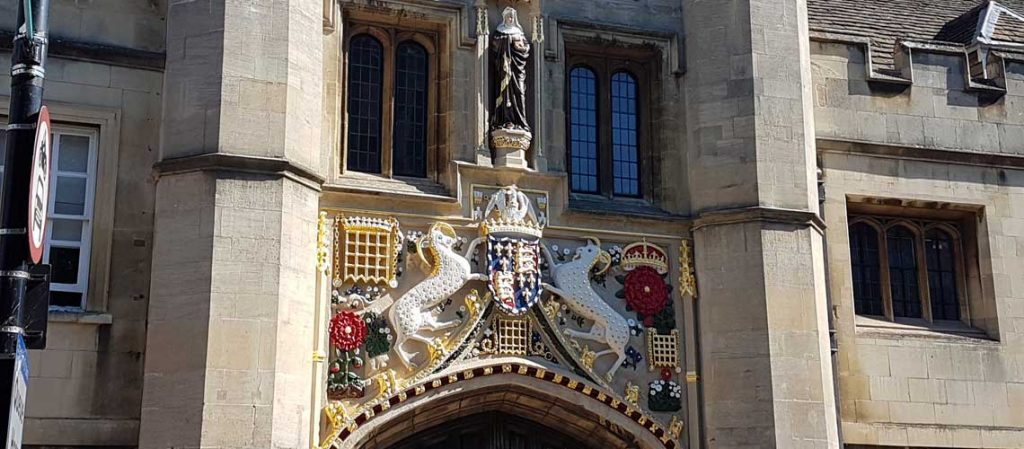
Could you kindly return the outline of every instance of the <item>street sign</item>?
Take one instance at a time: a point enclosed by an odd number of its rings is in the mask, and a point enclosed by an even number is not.
[[[49,198],[49,185],[52,149],[50,118],[46,106],[42,106],[37,120],[36,133],[33,148],[33,157],[30,181],[29,202],[28,239],[31,261],[37,265],[42,259]]]
[[[10,404],[8,415],[6,438],[6,449],[18,449],[22,448],[24,418],[29,372],[26,345],[19,334],[17,350],[14,358]]]

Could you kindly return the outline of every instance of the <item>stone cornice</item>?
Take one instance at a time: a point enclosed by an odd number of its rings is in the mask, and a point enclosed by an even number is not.
[[[826,226],[818,214],[811,211],[761,206],[752,206],[701,212],[693,221],[693,232],[705,227],[728,225],[752,222],[768,222],[811,227],[823,234]]]
[[[108,64],[118,66],[157,71],[164,71],[165,65],[166,53],[148,51],[125,47],[72,40],[50,36],[49,41],[48,53],[50,57]],[[7,31],[0,31],[0,51],[11,51],[13,46],[14,33]]]
[[[153,167],[158,177],[162,176],[200,171],[221,171],[257,174],[286,177],[320,192],[326,179],[310,169],[294,163],[286,159],[221,153],[208,153],[199,155],[167,159],[157,162]]]
[[[997,168],[1024,169],[1024,155],[992,153],[936,148],[891,145],[852,140],[824,139],[817,139],[816,144],[819,153],[859,154],[868,156],[962,165],[967,165]]]

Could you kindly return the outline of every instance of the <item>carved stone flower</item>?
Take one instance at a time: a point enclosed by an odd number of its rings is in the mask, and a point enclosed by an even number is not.
[[[362,345],[366,337],[367,331],[366,325],[360,317],[351,311],[342,311],[332,317],[329,330],[330,340],[331,344],[337,348],[344,351],[350,351],[355,349]]]
[[[631,271],[625,277],[624,287],[627,304],[631,309],[646,317],[654,315],[664,309],[668,302],[669,292],[664,280],[652,267],[641,266]]]

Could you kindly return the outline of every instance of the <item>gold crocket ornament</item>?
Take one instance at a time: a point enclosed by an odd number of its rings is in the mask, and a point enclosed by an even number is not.
[[[673,416],[671,421],[669,425],[668,433],[673,440],[678,440],[682,433],[683,427],[683,423],[678,416]]]
[[[639,394],[639,387],[631,382],[627,382],[625,390],[625,401],[633,406],[638,406]]]

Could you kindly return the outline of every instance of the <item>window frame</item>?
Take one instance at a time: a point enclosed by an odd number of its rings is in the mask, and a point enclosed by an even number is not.
[[[47,102],[54,128],[59,130],[64,129],[86,129],[95,131],[97,149],[95,193],[93,197],[94,203],[90,241],[90,257],[88,263],[88,292],[83,299],[83,309],[63,311],[81,314],[104,313],[108,310],[110,274],[110,266],[112,255],[114,219],[115,210],[122,114],[119,109],[89,106],[52,100]],[[6,125],[9,112],[9,96],[0,95],[0,122]],[[51,309],[51,314],[62,310]]]
[[[341,127],[339,137],[341,141],[340,168],[341,175],[358,174],[393,179],[416,181],[428,180],[439,183],[443,168],[441,162],[440,148],[445,132],[440,125],[442,113],[440,100],[447,90],[441,81],[442,56],[439,52],[443,44],[442,31],[430,26],[396,25],[376,22],[371,20],[350,20],[345,25],[341,45],[342,56],[340,112]],[[371,36],[379,42],[383,49],[381,99],[381,173],[362,172],[348,169],[348,147],[349,113],[348,108],[350,55],[349,48],[352,38],[364,34]],[[427,76],[426,177],[395,176],[393,162],[394,148],[396,57],[398,46],[408,40],[419,44],[427,53]]]
[[[633,47],[596,47],[583,43],[565,42],[564,102],[565,120],[566,170],[569,182],[568,189],[571,194],[612,199],[652,199],[654,190],[652,183],[654,166],[652,146],[653,138],[652,84],[655,77],[656,53],[650,49]],[[597,193],[577,191],[572,187],[572,137],[571,72],[578,67],[584,67],[592,71],[596,77],[597,112],[598,188]],[[629,73],[636,82],[637,180],[638,187],[636,195],[614,194],[614,157],[612,119],[612,77],[619,72]]]
[[[847,223],[847,236],[851,227],[856,224],[865,224],[875,229],[878,240],[878,247],[882,308],[884,316],[862,315],[868,317],[883,318],[889,322],[906,323],[924,322],[930,324],[959,322],[970,325],[971,321],[969,289],[967,283],[968,264],[964,252],[964,238],[958,222],[949,220],[908,218],[882,215],[849,213]],[[951,238],[955,273],[954,277],[959,313],[959,320],[934,320],[932,306],[924,239],[927,233],[934,229],[941,230]],[[888,231],[898,227],[903,227],[913,235],[917,279],[918,298],[921,308],[921,318],[894,316],[888,242]],[[851,290],[852,288],[852,264],[851,266]],[[850,303],[856,304],[855,296]]]
[[[79,306],[50,306],[50,310],[69,311],[85,311],[88,301],[90,274],[92,270],[90,263],[92,254],[92,240],[96,202],[96,190],[99,154],[99,131],[93,128],[63,125],[58,125],[53,128],[54,137],[52,179],[54,184],[50,187],[46,235],[46,243],[43,256],[44,263],[50,263],[50,254],[55,242],[59,248],[79,248],[78,282],[74,284],[51,282],[50,291],[77,293],[82,296]],[[83,212],[80,216],[74,215],[57,214],[54,209],[56,202],[57,180],[62,174],[58,167],[61,151],[61,142],[64,136],[81,136],[89,139],[88,159],[85,176],[86,184]],[[52,223],[55,218],[82,222],[80,242],[66,241],[56,241],[52,237],[53,228]],[[67,172],[62,175],[78,178],[84,178],[75,172]]]

